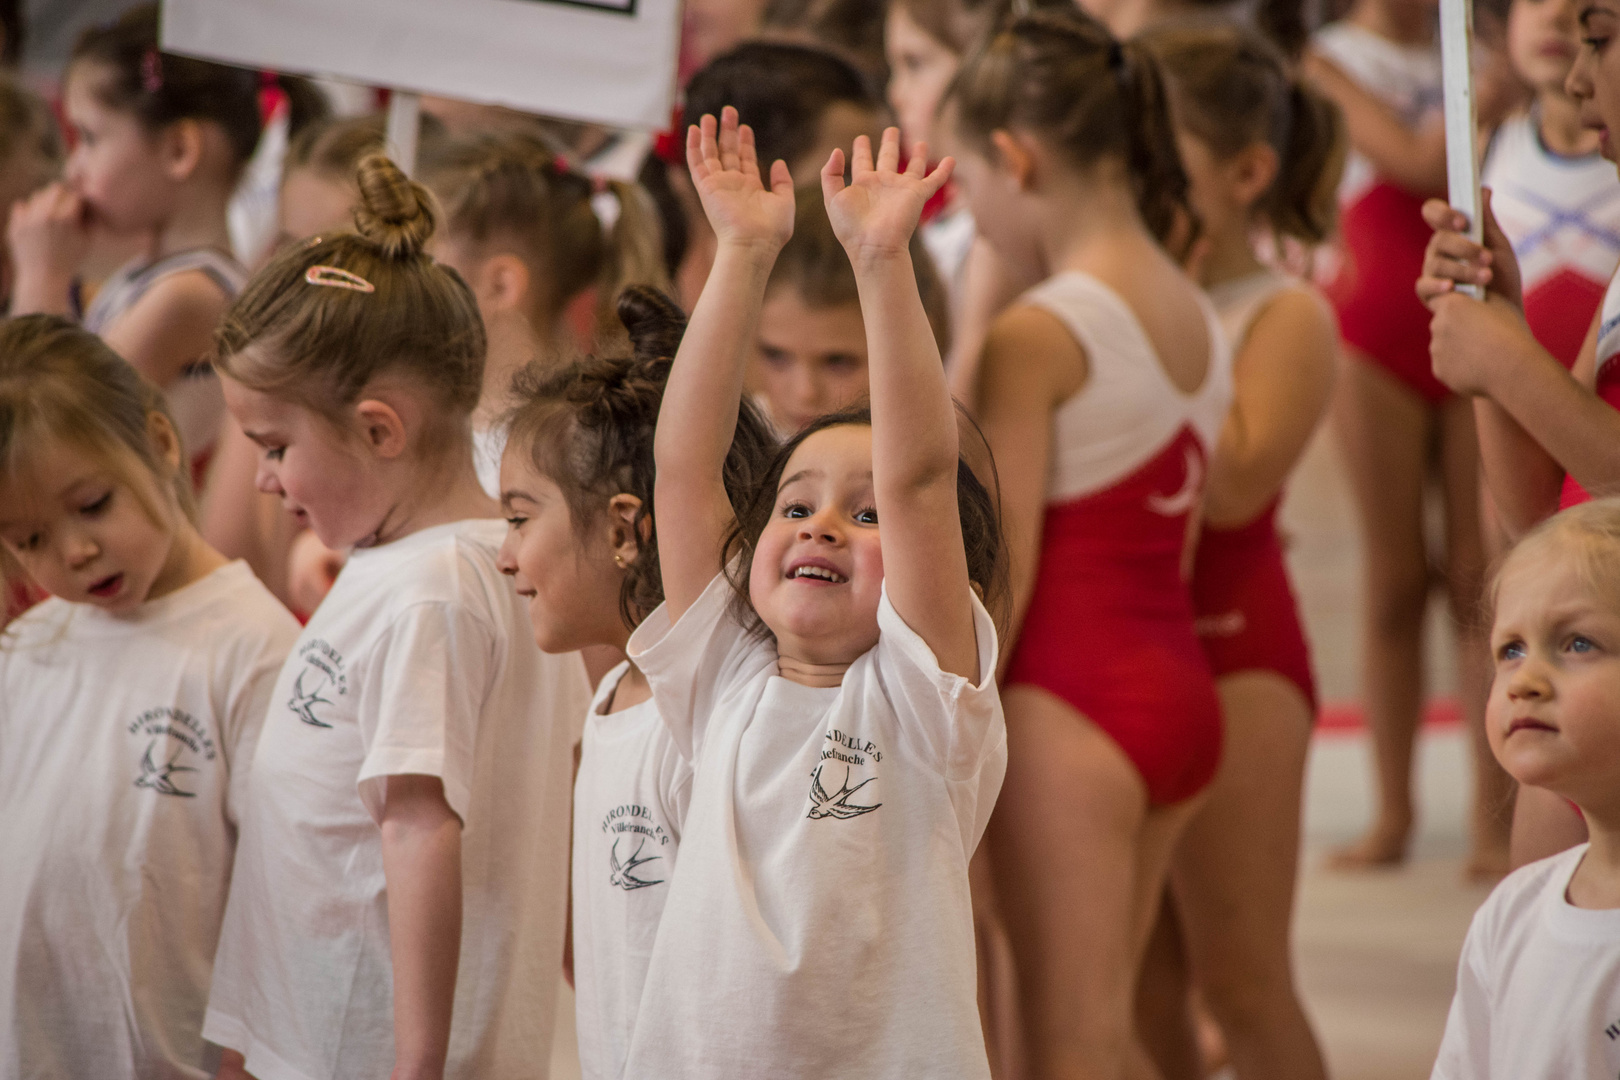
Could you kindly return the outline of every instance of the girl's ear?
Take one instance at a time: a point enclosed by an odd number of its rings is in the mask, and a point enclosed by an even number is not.
[[[1011,132],[1004,129],[997,129],[990,134],[990,141],[996,152],[997,162],[1001,170],[1007,173],[1020,191],[1030,188],[1035,172],[1036,159],[1031,147]]]
[[[626,493],[620,493],[609,499],[607,519],[609,544],[616,566],[627,567],[638,557],[643,539],[637,526],[636,518],[643,504],[639,497]]]
[[[1280,160],[1277,150],[1267,143],[1257,141],[1239,152],[1228,164],[1228,175],[1232,181],[1234,198],[1245,207],[1253,206],[1273,184],[1279,172]]]
[[[398,457],[404,453],[407,446],[407,426],[394,407],[383,401],[375,399],[366,399],[356,404],[354,412],[358,430],[366,446],[380,458],[389,459]]]
[[[178,470],[181,466],[182,452],[181,443],[177,432],[170,420],[163,413],[153,411],[147,414],[147,435],[156,453],[157,459],[163,462],[170,470]]]
[[[201,122],[195,119],[188,118],[173,122],[163,130],[160,146],[164,169],[171,179],[177,182],[189,179],[196,171],[203,157],[206,133]]]
[[[503,252],[487,258],[479,268],[475,285],[475,294],[481,306],[491,313],[515,312],[527,315],[535,283],[529,267],[518,255]]]

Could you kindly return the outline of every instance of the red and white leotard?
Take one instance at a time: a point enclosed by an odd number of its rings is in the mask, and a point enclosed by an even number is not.
[[[1198,544],[1192,587],[1199,636],[1216,678],[1242,671],[1271,671],[1296,684],[1314,713],[1317,700],[1309,653],[1275,522],[1280,495],[1250,522],[1231,528],[1204,527]],[[1290,277],[1267,270],[1213,287],[1209,292],[1234,353],[1240,350],[1257,317],[1281,292],[1306,286]]]
[[[1611,280],[1603,297],[1596,351],[1596,370],[1593,392],[1610,407],[1620,410],[1620,273]],[[1591,496],[1570,476],[1566,475],[1560,501],[1560,509],[1588,501]]]
[[[1185,394],[1171,381],[1137,317],[1115,292],[1090,275],[1071,272],[1057,275],[1025,295],[1024,300],[1057,316],[1085,351],[1088,373],[1083,389],[1059,406],[1052,417],[1054,442],[1040,557],[1033,594],[1011,661],[1006,684],[1032,684],[1064,700],[1114,739],[1140,772],[1154,805],[1177,803],[1200,791],[1212,777],[1220,756],[1221,720],[1211,670],[1194,631],[1192,600],[1180,570],[1189,525],[1202,497],[1207,461],[1231,400],[1230,353],[1212,307],[1206,309],[1210,354],[1207,374],[1198,390]]]
[[[1343,263],[1324,285],[1337,313],[1343,338],[1361,357],[1368,359],[1431,404],[1444,400],[1451,392],[1432,375],[1429,352],[1429,314],[1413,291],[1431,231],[1420,215],[1424,194],[1411,192],[1381,177],[1368,159],[1352,151],[1339,190]],[[1406,124],[1414,126],[1440,113],[1443,97],[1438,45],[1417,47],[1392,42],[1354,24],[1339,22],[1322,28],[1313,39],[1315,47],[1370,93],[1389,105]]]
[[[1505,121],[1494,134],[1483,170],[1483,183],[1492,189],[1491,205],[1494,217],[1513,246],[1520,273],[1526,319],[1537,340],[1566,367],[1573,365],[1609,281],[1620,262],[1620,184],[1615,165],[1595,153],[1580,157],[1563,157],[1547,149],[1540,136],[1534,112]]]

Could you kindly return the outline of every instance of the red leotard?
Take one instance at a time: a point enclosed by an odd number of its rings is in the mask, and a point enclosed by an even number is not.
[[[1209,320],[1212,348],[1209,372],[1198,391],[1185,395],[1171,383],[1134,314],[1114,292],[1087,274],[1062,273],[1024,298],[1061,319],[1087,353],[1088,382],[1054,414],[1054,459],[1033,596],[1010,661],[1007,684],[1034,684],[1064,700],[1116,741],[1139,771],[1156,806],[1183,801],[1207,785],[1219,762],[1221,719],[1210,667],[1194,631],[1191,595],[1179,571],[1190,517],[1201,498],[1206,458],[1230,400],[1230,358],[1212,311]]]
[[[1336,310],[1344,342],[1433,405],[1451,394],[1432,374],[1429,352],[1429,312],[1416,297],[1413,285],[1419,275],[1431,231],[1421,217],[1422,196],[1407,191],[1378,176],[1370,161],[1352,152],[1340,188],[1343,263],[1325,287]],[[1356,25],[1342,22],[1324,27],[1315,37],[1315,47],[1367,90],[1388,104],[1407,124],[1415,126],[1438,113],[1443,100],[1438,46],[1417,47],[1394,43]]]
[[[1604,296],[1596,352],[1597,368],[1593,390],[1598,397],[1613,408],[1620,410],[1620,273],[1610,282]],[[1587,501],[1591,496],[1570,476],[1566,475],[1560,501],[1560,510]]]
[[[1317,701],[1310,657],[1275,522],[1280,497],[1251,521],[1234,528],[1217,528],[1206,524],[1200,537],[1191,584],[1199,637],[1216,678],[1243,671],[1271,671],[1294,683],[1305,697],[1314,716]],[[1301,286],[1285,276],[1265,271],[1212,288],[1210,294],[1234,349],[1240,348],[1258,314],[1282,291]]]

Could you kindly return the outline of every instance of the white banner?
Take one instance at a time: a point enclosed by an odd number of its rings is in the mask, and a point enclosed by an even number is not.
[[[660,129],[668,124],[673,99],[680,25],[680,0],[163,0],[162,47],[168,51],[252,67],[331,77],[621,127]]]

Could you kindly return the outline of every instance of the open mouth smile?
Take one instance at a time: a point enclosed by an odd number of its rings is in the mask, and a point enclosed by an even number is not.
[[[785,576],[790,580],[804,580],[834,584],[847,583],[849,579],[824,561],[816,560],[797,563],[790,568]]]

